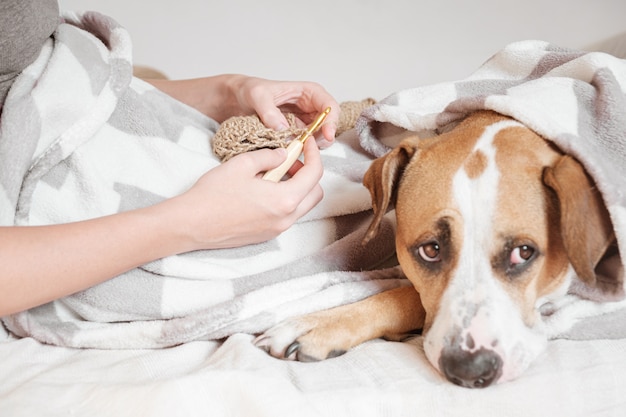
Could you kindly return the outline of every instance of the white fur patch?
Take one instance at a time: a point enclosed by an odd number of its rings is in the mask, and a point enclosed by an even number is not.
[[[494,137],[501,129],[521,125],[514,121],[502,121],[487,127],[473,150],[479,151],[485,156],[486,168],[477,178],[469,178],[464,169],[458,171],[453,180],[453,197],[462,216],[464,240],[461,245],[458,267],[442,297],[439,311],[425,338],[425,352],[431,363],[438,368],[442,349],[456,343],[463,351],[474,352],[482,348],[497,353],[502,360],[502,373],[498,382],[515,379],[545,347],[546,339],[540,330],[530,329],[524,324],[521,312],[492,271],[490,251],[495,240],[492,224],[497,204],[497,193],[500,175],[495,159],[496,150],[493,144]]]

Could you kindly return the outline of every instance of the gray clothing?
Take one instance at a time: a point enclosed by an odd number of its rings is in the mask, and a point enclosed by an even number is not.
[[[29,65],[36,59],[46,39],[50,37],[59,24],[59,10],[57,0],[0,0],[0,109],[15,78]]]

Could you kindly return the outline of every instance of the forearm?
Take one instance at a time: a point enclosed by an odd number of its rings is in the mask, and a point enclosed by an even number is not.
[[[176,230],[169,226],[173,223],[163,216],[169,215],[159,206],[147,208],[81,222],[47,226],[5,227],[0,228],[0,316],[24,310],[93,286],[147,262],[185,250],[187,243],[183,236],[178,236]]]
[[[233,91],[237,89],[237,84],[245,77],[238,75],[219,75],[219,76],[182,80],[173,80],[151,79],[145,80],[154,86],[172,97],[192,107],[209,116],[220,123],[230,117],[241,113],[237,103],[234,99]]]
[[[323,87],[316,83],[306,82],[273,81],[241,75],[231,74],[186,80],[173,80],[151,79],[146,80],[154,86],[169,95],[193,107],[221,123],[230,117],[256,114],[265,126],[271,129],[280,130],[288,128],[289,124],[283,112],[295,113],[303,126],[311,122],[329,106],[333,110],[322,127],[324,141],[317,141],[321,147],[326,147],[333,143],[340,112],[339,104],[335,100]]]
[[[319,182],[323,172],[319,151],[314,142],[306,141],[304,149],[304,165],[293,171],[289,180],[276,183],[261,179],[260,174],[283,163],[286,155],[284,149],[266,149],[239,155],[207,172],[188,191],[153,206],[80,222],[46,226],[0,227],[0,317],[39,305],[93,286],[143,264],[166,256],[202,249],[230,248],[267,241],[279,235],[318,203],[323,195]]]

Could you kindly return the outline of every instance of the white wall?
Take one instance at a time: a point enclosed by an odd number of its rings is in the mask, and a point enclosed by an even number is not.
[[[511,41],[527,39],[543,39],[563,46],[579,48],[626,31],[626,0],[427,0],[321,0],[304,2],[295,0],[59,0],[62,10],[96,10],[114,17],[131,32],[134,43],[135,62],[159,68],[172,78],[185,78],[222,73],[241,73],[276,79],[318,81],[341,101],[372,97],[379,99],[397,90],[466,77],[489,56]]]

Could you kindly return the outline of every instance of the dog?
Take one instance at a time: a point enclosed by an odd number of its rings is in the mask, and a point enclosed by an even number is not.
[[[548,339],[542,329],[542,315],[549,315],[554,301],[572,291],[595,301],[623,297],[622,285],[597,273],[601,260],[618,252],[614,231],[601,195],[580,163],[519,122],[492,111],[479,111],[471,114],[449,131],[430,138],[407,137],[390,152],[372,163],[363,180],[372,197],[374,218],[363,240],[374,239],[384,214],[394,206],[397,224],[396,251],[400,267],[412,285],[380,293],[359,302],[287,320],[270,329],[254,341],[275,357],[308,361],[332,358],[365,341],[380,337],[399,341],[418,328],[424,337],[424,351],[430,363],[451,382],[464,387],[481,388],[517,378],[545,348]]]

